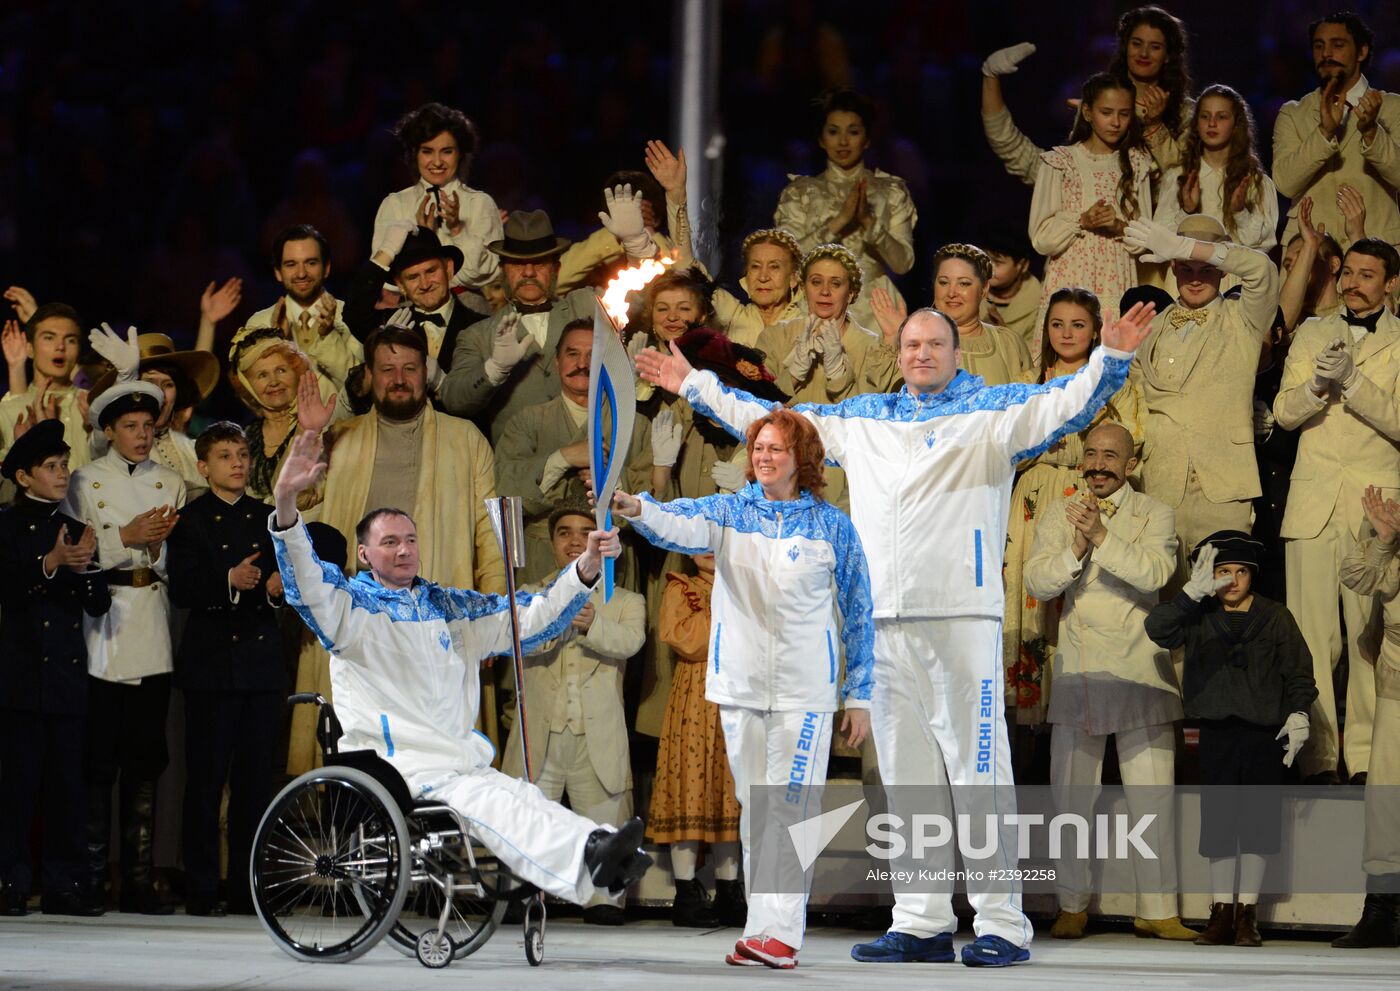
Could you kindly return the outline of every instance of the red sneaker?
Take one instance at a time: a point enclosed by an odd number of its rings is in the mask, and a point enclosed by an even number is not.
[[[759,962],[773,969],[791,969],[797,966],[797,950],[772,937],[759,936],[743,939],[736,943],[735,949],[737,953],[753,961]]]
[[[745,966],[749,967],[762,966],[761,961],[744,956],[739,952],[745,940],[741,939],[735,943],[735,949],[728,953],[725,958],[727,964],[735,966]]]

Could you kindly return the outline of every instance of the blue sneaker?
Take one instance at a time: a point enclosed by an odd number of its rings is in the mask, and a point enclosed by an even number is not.
[[[955,958],[951,932],[941,933],[931,937],[923,938],[890,930],[874,941],[855,945],[851,951],[852,958],[861,962],[893,963],[898,962],[953,962]]]
[[[962,948],[962,961],[964,965],[972,967],[986,966],[1001,967],[1030,960],[1029,949],[1016,946],[1004,938],[993,935],[982,935]]]

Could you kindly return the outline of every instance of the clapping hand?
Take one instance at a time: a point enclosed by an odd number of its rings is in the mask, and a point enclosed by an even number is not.
[[[126,525],[120,528],[119,536],[124,546],[134,549],[144,548],[153,556],[158,556],[159,546],[168,536],[180,517],[172,505],[163,505],[149,510],[135,517]]]
[[[91,526],[86,526],[76,543],[70,542],[68,528],[66,524],[60,526],[53,547],[44,558],[44,571],[50,575],[62,566],[80,572],[86,569],[95,557],[97,546],[95,531]]]
[[[1353,242],[1366,236],[1365,228],[1366,210],[1364,199],[1354,186],[1344,183],[1338,187],[1336,199],[1337,205],[1345,220],[1345,230],[1348,240]]]
[[[25,333],[19,321],[11,319],[5,322],[3,330],[0,334],[0,346],[3,350],[4,358],[10,367],[22,366],[28,359],[28,341]]]
[[[1198,170],[1193,170],[1186,177],[1180,192],[1180,201],[1183,208],[1187,213],[1194,214],[1199,212],[1201,205],[1201,197],[1200,174]]]
[[[260,555],[261,551],[256,551],[228,571],[228,582],[233,589],[240,591],[249,591],[256,586],[261,577],[261,570],[254,563]]]
[[[586,602],[585,604],[575,616],[571,622],[572,627],[581,633],[586,633],[590,628],[593,623],[596,616],[596,610],[592,602]]]
[[[1143,106],[1143,115],[1142,122],[1145,127],[1150,127],[1155,124],[1160,123],[1168,101],[1168,94],[1166,90],[1155,84],[1151,84],[1138,91],[1138,102]]]
[[[1366,488],[1362,497],[1363,510],[1381,542],[1388,544],[1394,541],[1400,530],[1400,505],[1393,500],[1384,500],[1381,488],[1371,485]]]
[[[1319,127],[1325,137],[1330,140],[1335,138],[1340,127],[1345,108],[1345,96],[1344,81],[1339,74],[1329,77],[1323,87],[1319,107]]]
[[[1380,91],[1370,88],[1358,102],[1354,110],[1355,120],[1358,131],[1364,141],[1368,142],[1373,138],[1377,125],[1378,115],[1382,105],[1382,97]]]

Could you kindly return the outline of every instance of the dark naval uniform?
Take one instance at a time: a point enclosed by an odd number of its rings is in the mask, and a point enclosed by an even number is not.
[[[82,616],[102,616],[111,605],[106,580],[96,562],[83,574],[61,565],[51,576],[44,572],[43,558],[54,547],[60,526],[68,526],[68,540],[77,543],[85,525],[59,512],[59,505],[21,495],[17,504],[0,513],[0,711],[0,880],[11,893],[10,907],[18,907],[32,890],[30,832],[36,797],[42,792],[43,826],[42,892],[46,911],[72,911],[85,875],[86,788],[83,776],[88,675]]]
[[[229,898],[235,906],[248,901],[248,857],[254,831],[272,796],[275,747],[288,689],[275,606],[268,599],[266,581],[277,570],[264,503],[245,494],[232,504],[210,491],[187,505],[168,547],[171,601],[190,611],[175,663],[175,685],[185,693],[187,779],[184,808],[184,855],[189,903],[201,910],[213,909],[219,878],[219,812],[224,783],[228,782]],[[253,563],[263,572],[257,586],[244,592],[231,588],[228,572],[256,551],[261,554]]]

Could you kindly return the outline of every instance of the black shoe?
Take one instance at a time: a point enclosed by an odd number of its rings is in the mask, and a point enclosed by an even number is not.
[[[1328,770],[1308,775],[1303,779],[1303,784],[1308,785],[1335,785],[1341,783],[1336,770]]]
[[[1354,774],[1350,777],[1349,782],[1352,785],[1364,786],[1367,782],[1368,772],[1362,771]]]
[[[582,919],[585,924],[601,926],[618,927],[623,926],[625,922],[625,915],[623,909],[617,906],[609,905],[596,905],[583,908]]]
[[[41,899],[41,910],[43,914],[85,917],[97,917],[105,914],[105,907],[99,903],[95,903],[76,887],[70,889],[44,893]]]
[[[721,923],[708,894],[702,883],[696,879],[677,879],[675,882],[676,894],[673,901],[671,921],[675,927],[710,929],[720,928]]]
[[[16,888],[12,885],[6,885],[0,886],[0,916],[17,917],[28,915],[27,903],[29,899],[29,894]]]
[[[716,879],[713,906],[720,925],[727,927],[744,927],[747,922],[747,904],[743,880],[739,879],[732,880]]]
[[[186,906],[186,916],[224,918],[227,913],[222,903],[215,896],[195,896],[187,899]]]
[[[119,909],[122,913],[164,916],[175,914],[175,905],[167,899],[154,883],[140,883],[129,879],[123,879],[119,900]]]
[[[1337,948],[1356,948],[1395,947],[1400,945],[1400,895],[1367,893],[1361,918],[1349,932],[1333,941],[1331,945]]]
[[[639,848],[644,834],[644,825],[640,817],[633,817],[614,831],[599,829],[590,833],[585,846],[584,859],[594,885],[616,895],[643,876],[653,860]]]

